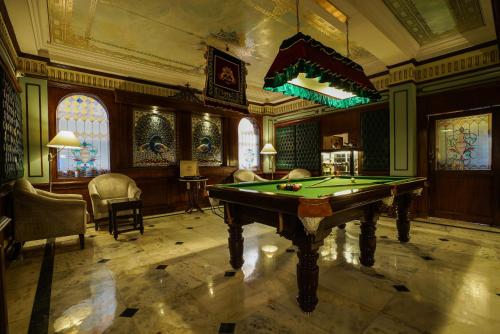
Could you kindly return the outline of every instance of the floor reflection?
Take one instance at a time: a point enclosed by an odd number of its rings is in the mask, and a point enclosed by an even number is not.
[[[296,304],[296,273],[297,255],[290,241],[277,235],[275,229],[256,224],[245,226],[244,264],[240,272],[230,267],[226,228],[220,218],[210,213],[195,213],[147,219],[144,236],[131,231],[117,242],[107,232],[88,229],[86,248],[83,252],[73,247],[75,239],[58,239],[54,264],[54,273],[48,333],[217,333],[221,323],[236,323],[235,333],[269,334],[274,333],[361,333],[365,334],[420,333],[500,333],[500,321],[496,313],[500,306],[498,273],[500,269],[500,233],[475,231],[414,222],[410,244],[402,245],[397,240],[394,219],[380,218],[377,229],[377,247],[374,268],[366,268],[359,264],[359,226],[349,222],[344,230],[334,228],[319,250],[320,277],[318,291],[319,304],[313,313],[306,318]],[[12,333],[27,333],[43,252],[36,249],[44,243],[28,246],[23,258],[12,264],[7,270],[8,302],[12,312],[9,325]],[[404,286],[407,291],[398,291],[396,286]],[[122,315],[132,310],[129,317]]]

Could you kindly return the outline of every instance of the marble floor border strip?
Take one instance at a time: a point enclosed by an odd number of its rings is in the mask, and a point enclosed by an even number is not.
[[[461,229],[472,230],[482,232],[486,232],[496,234],[500,234],[500,229],[497,231],[493,231],[489,229],[485,229],[470,227],[462,226],[458,225],[446,224],[436,222],[432,222],[427,220],[419,219],[415,219],[411,221],[423,223],[447,227],[451,227]],[[484,227],[491,228],[492,228],[492,226],[486,226]],[[471,223],[471,225],[473,224],[475,223]]]
[[[52,239],[47,239],[41,267],[31,315],[28,334],[43,334],[48,333],[51,295],[55,253],[55,239],[51,238]]]

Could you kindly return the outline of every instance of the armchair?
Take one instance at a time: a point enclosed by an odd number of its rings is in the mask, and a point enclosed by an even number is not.
[[[108,173],[96,177],[88,183],[88,188],[93,210],[93,218],[96,230],[98,230],[98,220],[108,219],[108,200],[113,199],[122,199],[129,198],[140,199],[141,191],[137,186],[134,180],[123,174],[115,173]],[[130,215],[133,211],[120,211],[118,215]]]
[[[86,202],[81,195],[75,194],[56,194],[34,188],[28,180],[24,179],[20,179],[16,181],[14,188],[14,215],[15,219],[14,230],[14,238],[16,243],[21,244],[28,241],[74,235],[79,234],[80,248],[84,249],[84,237],[87,219]]]
[[[308,170],[297,168],[299,169],[294,169],[289,172],[288,174],[281,178],[282,180],[287,179],[296,179],[310,177],[311,175],[311,174]]]
[[[268,180],[263,178],[254,173],[253,171],[249,170],[240,169],[236,171],[235,171],[233,175],[233,179],[235,183],[245,182],[264,181],[270,181]]]

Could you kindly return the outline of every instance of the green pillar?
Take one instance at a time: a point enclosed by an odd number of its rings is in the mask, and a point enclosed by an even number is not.
[[[49,149],[45,146],[48,142],[48,111],[47,88],[47,80],[27,77],[20,78],[22,108],[23,130],[24,162],[24,175],[31,183],[48,183],[49,170],[48,157]]]
[[[416,85],[412,82],[396,86],[389,88],[390,108],[390,175],[399,176],[415,176],[417,173],[417,146]]]

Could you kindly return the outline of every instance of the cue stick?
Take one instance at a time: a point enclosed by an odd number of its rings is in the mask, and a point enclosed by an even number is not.
[[[353,186],[366,185],[374,185],[386,183],[387,182],[366,182],[362,183],[356,183],[346,184],[332,185],[328,185],[316,186],[312,185],[306,188],[320,188],[339,187]]]
[[[308,186],[304,188],[311,188],[317,185],[332,179],[332,177],[329,177],[325,179],[315,183],[309,186]]]

